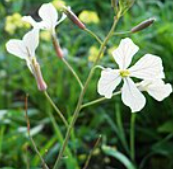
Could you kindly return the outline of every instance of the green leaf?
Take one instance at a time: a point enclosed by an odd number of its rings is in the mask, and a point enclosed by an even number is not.
[[[105,145],[101,147],[103,148],[101,149],[105,152],[104,153],[110,156],[114,157],[119,161],[128,169],[136,169],[136,168],[128,158],[123,154],[117,150],[111,147]]]
[[[168,120],[170,121],[167,121],[158,128],[158,132],[165,133],[173,133],[173,120]]]

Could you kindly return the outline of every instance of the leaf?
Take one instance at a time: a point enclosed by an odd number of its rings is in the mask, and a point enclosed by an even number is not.
[[[128,158],[123,154],[117,150],[111,147],[105,145],[101,147],[103,148],[101,149],[105,152],[104,153],[110,156],[114,157],[119,161],[128,169],[136,169],[136,168]]]
[[[168,121],[163,124],[158,128],[158,132],[163,133],[173,133],[173,120],[170,120]]]

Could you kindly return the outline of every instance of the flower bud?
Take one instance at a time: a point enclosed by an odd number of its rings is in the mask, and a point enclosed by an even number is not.
[[[34,60],[32,61],[33,65],[33,73],[37,83],[38,89],[41,91],[45,91],[47,88],[47,86],[44,80],[40,69],[40,65],[38,64],[36,60]]]
[[[145,29],[154,23],[155,19],[156,18],[151,18],[149,19],[144,21],[139,24],[131,29],[131,32],[134,33],[138,32],[144,29]]]
[[[75,24],[81,29],[85,29],[86,27],[79,19],[73,12],[70,8],[64,7],[63,6],[63,10],[64,12],[71,21]]]
[[[62,59],[64,55],[62,50],[60,46],[58,41],[57,40],[55,36],[52,36],[52,39],[53,45],[57,55],[60,59]]]

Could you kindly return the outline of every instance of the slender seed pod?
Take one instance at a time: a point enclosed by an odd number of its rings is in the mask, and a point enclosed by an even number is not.
[[[64,55],[62,50],[59,44],[59,43],[54,35],[52,37],[52,42],[57,55],[60,59],[62,59]]]
[[[134,33],[135,33],[147,28],[154,23],[155,19],[156,18],[151,18],[149,19],[144,21],[139,24],[131,29],[131,32]]]
[[[63,10],[64,12],[71,21],[75,24],[81,29],[83,30],[87,28],[86,27],[79,19],[76,15],[70,8],[64,7],[63,6]]]
[[[47,85],[44,80],[41,72],[39,63],[34,59],[35,60],[32,60],[33,73],[37,84],[37,86],[40,91],[46,91],[47,89]]]

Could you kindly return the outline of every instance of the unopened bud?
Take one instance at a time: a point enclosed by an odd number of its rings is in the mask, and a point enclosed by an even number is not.
[[[154,23],[155,19],[156,18],[151,18],[149,19],[144,21],[139,24],[131,29],[131,32],[134,33],[138,32],[144,29],[145,29]]]
[[[63,10],[64,12],[71,21],[75,24],[81,29],[85,29],[86,27],[79,19],[71,9],[66,7],[63,7]]]
[[[58,41],[57,40],[55,36],[52,36],[52,39],[53,45],[57,55],[60,59],[62,59],[64,55],[62,50],[60,46]]]
[[[40,91],[45,91],[47,88],[47,86],[44,80],[40,69],[40,65],[35,61],[33,62],[34,64],[33,63],[34,72],[34,76],[36,80],[38,88]]]

